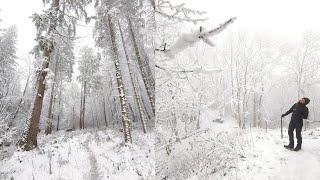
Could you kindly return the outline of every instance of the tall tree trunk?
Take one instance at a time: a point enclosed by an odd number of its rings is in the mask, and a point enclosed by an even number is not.
[[[79,129],[82,129],[82,123],[81,125],[82,119],[82,84],[81,82],[80,95],[80,107],[79,122]]]
[[[51,89],[50,95],[49,106],[47,118],[46,125],[45,134],[47,135],[52,133],[52,120],[53,122],[52,115],[53,103],[54,93],[57,76],[57,68],[58,70],[57,64],[57,60],[56,58],[54,69],[54,77]]]
[[[239,125],[239,128],[242,128],[242,122],[241,111],[240,100],[241,102],[240,95],[240,87],[238,84],[237,99],[237,117]]]
[[[91,109],[92,121],[92,125],[94,129],[95,127],[95,118],[94,120],[95,116],[94,118],[94,112],[92,107]]]
[[[111,46],[113,53],[113,58],[115,66],[116,76],[117,83],[118,87],[120,102],[120,104],[122,112],[122,119],[124,135],[124,139],[126,143],[132,143],[131,130],[131,121],[128,116],[128,110],[125,93],[124,88],[124,84],[122,78],[118,53],[116,41],[116,37],[114,29],[114,25],[113,23],[110,15],[108,15],[107,19],[110,33],[111,39]]]
[[[261,91],[261,92],[259,96],[258,107],[258,118],[257,116],[258,122],[259,120],[258,126],[261,127],[262,115],[262,99],[264,91],[264,89],[262,86]]]
[[[105,101],[105,97],[103,100],[103,109],[104,111],[103,115],[104,113],[104,118],[106,126],[107,127],[108,127],[108,123],[106,114]]]
[[[254,93],[253,96],[253,127],[256,127],[257,125],[257,93]]]
[[[61,115],[61,101],[62,97],[61,96],[61,90],[62,92],[61,88],[62,88],[61,86],[59,92],[59,96],[58,111],[59,111],[57,120],[57,124],[56,131],[59,131],[59,127]]]
[[[244,78],[243,93],[242,110],[242,127],[243,129],[246,128],[247,118],[247,96],[248,92],[247,87],[247,81],[248,65],[246,61],[246,65],[244,73]]]
[[[84,81],[83,96],[83,102],[82,109],[83,107],[82,112],[82,123],[81,121],[82,125],[82,129],[84,129],[84,124],[85,116],[85,112],[86,98],[86,81]]]
[[[196,127],[197,130],[200,129],[200,120],[201,112],[199,107],[198,110],[198,114],[196,118],[197,118],[197,122]]]
[[[154,91],[155,85],[154,78],[151,71],[151,67],[145,63],[143,62],[142,58],[138,44],[135,34],[133,30],[132,24],[130,19],[128,16],[128,23],[130,32],[134,47],[137,60],[142,76],[143,81],[145,85],[150,102],[152,107],[153,113],[154,115],[155,113],[155,102]]]
[[[38,75],[37,79],[36,94],[33,105],[31,111],[31,113],[26,123],[25,131],[24,131],[22,139],[18,143],[21,148],[28,151],[36,147],[37,147],[37,135],[39,128],[39,124],[42,107],[45,88],[45,78],[47,74],[46,70],[49,66],[53,49],[53,42],[51,42],[48,38],[48,42],[40,45],[43,50],[43,54],[44,60],[42,66],[41,71]],[[53,0],[52,3],[51,7],[53,11],[54,16],[58,18],[58,15],[60,0]],[[56,28],[56,24],[57,18],[54,18],[49,21],[49,27],[47,31],[47,35],[51,35],[52,31]]]
[[[155,0],[150,0],[150,3],[153,8],[153,10],[156,10]]]
[[[235,93],[236,95],[235,90],[234,76],[233,67],[233,63],[234,65],[233,58],[233,46],[231,42],[230,51],[231,51],[230,54],[230,70],[231,86],[231,91],[232,101],[231,108],[233,115],[234,118],[237,118],[237,113],[235,109],[236,108],[236,104],[235,97],[236,99]]]
[[[82,109],[83,103],[83,81],[81,84],[81,90],[80,99],[81,97],[80,102],[80,109],[79,124],[79,128],[82,129],[83,129],[82,124],[82,117],[83,119],[82,115],[83,107]]]
[[[116,116],[117,116],[115,108],[116,100],[114,96],[113,98],[113,105],[112,107],[110,103],[109,102],[109,107],[111,112],[112,120],[113,120],[112,122],[112,126],[114,129],[117,118]]]
[[[37,89],[36,94],[30,116],[29,116],[27,121],[26,124],[26,128],[24,132],[23,137],[19,142],[20,147],[25,150],[30,150],[36,147],[37,147],[37,133],[38,133],[40,117],[42,108],[44,92],[45,90],[45,78],[47,74],[47,72],[45,71],[41,71],[38,76],[37,81]],[[43,64],[42,70],[48,68],[49,63],[50,59],[50,54],[49,56],[45,56],[45,61]]]
[[[75,113],[74,106],[72,108],[72,130],[75,130],[75,119],[74,116],[75,118]]]
[[[147,119],[150,120],[152,119],[152,114],[151,116],[147,110],[147,106],[145,101],[141,98],[143,107],[145,107],[142,109],[145,109],[144,114],[147,115]],[[137,78],[136,81],[138,81]]]
[[[136,85],[134,81],[133,74],[132,65],[130,65],[130,62],[126,47],[125,42],[122,31],[121,26],[119,21],[118,20],[118,24],[120,32],[122,43],[126,59],[130,77],[132,84],[134,92],[134,94],[136,102],[138,109],[139,114],[142,126],[143,132],[145,133],[147,132],[145,116],[143,112],[142,106],[141,99],[137,91],[137,89]]]

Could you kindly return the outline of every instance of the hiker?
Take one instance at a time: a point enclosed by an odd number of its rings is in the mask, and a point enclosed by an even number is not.
[[[302,98],[296,103],[284,114],[283,113],[281,117],[284,117],[289,114],[292,113],[291,120],[289,124],[288,132],[289,138],[289,145],[284,145],[284,147],[291,150],[298,151],[301,149],[302,141],[301,131],[302,129],[303,123],[303,119],[307,119],[308,117],[309,110],[308,109],[306,106],[310,101],[310,99],[306,97]],[[293,133],[294,129],[296,131],[297,145],[294,149],[294,142]]]

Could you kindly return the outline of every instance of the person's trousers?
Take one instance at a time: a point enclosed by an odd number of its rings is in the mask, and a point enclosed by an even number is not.
[[[294,129],[296,131],[297,145],[301,147],[302,142],[301,129],[302,131],[303,121],[299,122],[295,122],[291,120],[289,124],[288,134],[289,136],[289,143],[292,147],[294,144],[294,140],[293,133]]]

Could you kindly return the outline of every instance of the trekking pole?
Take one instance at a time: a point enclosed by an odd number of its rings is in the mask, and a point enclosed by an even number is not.
[[[283,122],[282,121],[283,117],[281,117],[281,139],[283,139]]]

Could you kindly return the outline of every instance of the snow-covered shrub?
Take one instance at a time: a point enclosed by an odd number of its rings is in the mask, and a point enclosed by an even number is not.
[[[211,131],[199,131],[199,133],[185,139],[181,139],[181,142],[175,143],[170,143],[157,150],[156,157],[157,168],[156,171],[158,177],[170,179],[185,179],[194,176],[196,176],[201,179],[207,179],[210,177],[217,177],[217,178],[225,176],[230,170],[236,167],[236,160],[238,156],[235,146],[236,136],[232,136],[230,132],[221,132],[216,134]]]

